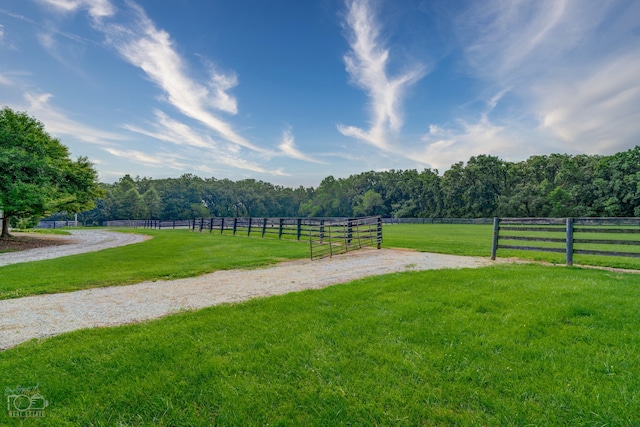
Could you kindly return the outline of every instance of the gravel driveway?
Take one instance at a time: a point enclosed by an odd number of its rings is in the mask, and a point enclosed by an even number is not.
[[[57,239],[70,241],[73,243],[52,247],[46,247],[16,252],[0,253],[0,267],[7,265],[25,262],[36,261],[56,258],[65,256],[97,251],[104,249],[138,243],[148,239],[150,237],[144,235],[98,230],[68,230],[72,235],[44,235],[49,239]]]
[[[387,249],[363,249],[363,250],[318,261],[303,260],[291,261],[260,269],[219,271],[197,277],[167,281],[145,282],[133,285],[91,289],[67,293],[34,296],[0,301],[0,350],[12,347],[30,339],[47,337],[78,329],[125,324],[157,318],[187,309],[192,310],[224,303],[232,302],[308,289],[316,289],[357,279],[363,277],[403,271],[487,266],[495,263],[486,258],[466,257]]]

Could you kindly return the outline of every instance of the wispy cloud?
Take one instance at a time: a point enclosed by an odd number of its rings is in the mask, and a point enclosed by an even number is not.
[[[100,145],[106,145],[113,141],[119,141],[126,140],[125,136],[115,133],[100,130],[69,118],[67,114],[54,106],[49,102],[54,95],[47,93],[35,93],[27,92],[23,94],[27,104],[24,109],[37,118],[44,124],[47,131],[56,136],[63,135],[70,136],[88,143]]]
[[[94,27],[105,34],[107,41],[126,61],[143,70],[149,79],[163,90],[165,100],[183,114],[202,123],[228,141],[257,152],[267,151],[253,144],[234,130],[232,125],[210,110],[216,110],[235,115],[238,111],[236,98],[228,92],[239,83],[235,73],[222,73],[210,67],[210,77],[206,83],[200,83],[188,75],[188,67],[183,59],[177,52],[169,33],[157,27],[141,7],[132,1],[126,1],[126,9],[121,15],[129,17],[132,21],[126,25],[107,18],[117,16],[115,7],[107,0],[96,2],[92,0],[39,0],[58,9],[68,12],[86,9],[94,21]]]
[[[322,164],[323,162],[315,159],[310,156],[305,154],[298,149],[295,144],[295,139],[293,133],[291,129],[286,129],[283,133],[282,137],[282,141],[278,147],[286,156],[296,159],[314,163]]]
[[[211,112],[209,108],[233,114],[237,113],[237,101],[227,91],[237,84],[237,77],[233,74],[213,73],[207,85],[199,83],[188,76],[184,62],[175,49],[169,34],[161,29],[157,29],[153,23],[139,6],[130,2],[129,6],[135,19],[131,26],[124,27],[120,25],[102,23],[100,27],[105,33],[109,42],[127,61],[143,70],[151,80],[164,91],[167,101],[183,114],[202,123],[219,134],[222,138],[251,150],[261,152],[265,151],[237,133],[230,124]]]
[[[483,153],[517,157],[548,151],[597,153],[606,154],[625,149],[637,144],[637,136],[640,131],[640,85],[635,70],[640,69],[640,37],[630,37],[638,21],[628,17],[640,15],[640,3],[631,1],[585,2],[570,0],[527,1],[492,0],[473,4],[452,23],[458,34],[471,76],[484,83],[484,93],[493,93],[475,119],[467,117],[442,127],[435,126],[422,140],[427,143],[421,155],[423,161],[440,166],[445,162]]]
[[[123,128],[162,141],[196,150],[184,158],[198,159],[196,162],[206,161],[215,167],[194,164],[194,160],[189,167],[203,172],[211,173],[217,170],[216,166],[220,168],[232,167],[255,172],[282,175],[280,170],[268,170],[253,162],[241,158],[239,150],[232,144],[215,141],[210,136],[196,130],[184,123],[173,119],[160,110],[155,110],[155,120],[151,125],[151,130],[128,124]]]
[[[353,83],[363,89],[368,94],[370,105],[370,128],[366,130],[353,126],[338,125],[338,130],[345,135],[363,140],[383,150],[390,148],[388,137],[391,132],[398,132],[404,123],[401,110],[403,98],[408,88],[422,78],[426,72],[425,66],[419,65],[410,66],[400,75],[393,77],[387,76],[387,67],[390,53],[384,42],[380,40],[380,25],[376,20],[371,6],[368,0],[349,0],[347,4],[348,10],[346,22],[350,33],[349,40],[351,49],[344,59],[347,71]]]
[[[576,150],[592,153],[621,151],[638,142],[637,136],[640,132],[640,81],[637,74],[640,69],[640,49],[636,53],[614,59],[610,62],[604,64],[589,75],[576,81],[559,81],[542,83],[533,90],[537,96],[535,108],[539,116],[541,128],[548,131],[554,136]]]
[[[516,143],[518,138],[515,131],[491,123],[487,116],[483,115],[479,121],[471,123],[460,120],[457,127],[453,130],[449,128],[442,128],[436,125],[431,125],[428,133],[421,139],[427,144],[422,149],[410,152],[410,157],[428,164],[433,168],[445,170],[452,164],[476,155],[491,153],[498,153],[502,156],[507,158],[516,151],[520,150]]]
[[[111,147],[105,147],[104,150],[116,157],[125,159],[153,167],[166,167],[178,170],[183,170],[189,166],[181,157],[171,153],[151,154],[135,150],[122,150]]]
[[[95,19],[99,19],[104,17],[111,16],[116,12],[116,9],[109,0],[37,0],[42,4],[50,6],[57,10],[68,13],[77,11],[79,9],[87,9],[91,17]]]
[[[128,130],[160,140],[179,145],[186,145],[194,147],[215,150],[221,148],[207,135],[202,135],[197,133],[187,125],[178,121],[173,119],[160,110],[156,110],[155,115],[156,121],[152,124],[153,130],[144,129],[134,125],[128,124],[123,127]]]

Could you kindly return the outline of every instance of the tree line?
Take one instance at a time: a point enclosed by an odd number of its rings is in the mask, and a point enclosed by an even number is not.
[[[86,224],[98,224],[105,220],[126,219],[150,219],[173,220],[201,217],[341,217],[371,215],[390,217],[458,218],[503,217],[627,217],[640,216],[640,146],[611,156],[554,154],[533,156],[521,162],[510,162],[491,155],[474,156],[467,161],[454,164],[441,175],[437,169],[370,171],[343,178],[326,177],[317,188],[309,187],[289,188],[251,179],[236,181],[225,179],[203,178],[188,173],[177,178],[157,179],[126,176],[113,184],[101,184],[105,197],[97,199],[95,208],[78,216]],[[62,219],[65,214],[58,214],[55,219]]]

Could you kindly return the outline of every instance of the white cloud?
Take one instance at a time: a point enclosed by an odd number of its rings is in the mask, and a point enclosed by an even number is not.
[[[89,14],[95,19],[99,19],[105,17],[112,16],[116,10],[109,0],[37,0],[42,3],[51,6],[60,11],[68,13],[76,11],[83,8],[88,10]]]
[[[69,118],[66,114],[55,107],[49,102],[53,95],[48,93],[32,93],[28,92],[23,95],[28,104],[24,109],[44,124],[47,131],[55,136],[66,135],[92,144],[103,145],[108,144],[112,141],[119,141],[127,139],[122,135],[104,131],[91,127]]]
[[[291,129],[288,129],[283,132],[282,141],[278,147],[285,155],[296,159],[314,163],[323,163],[301,152],[295,145],[295,139]]]
[[[210,77],[206,83],[200,83],[189,76],[187,64],[178,53],[170,36],[165,30],[158,29],[142,8],[131,0],[126,2],[127,8],[119,16],[131,18],[131,22],[126,24],[107,19],[116,16],[116,8],[107,0],[39,0],[63,12],[73,12],[85,8],[93,19],[94,27],[105,34],[107,41],[126,61],[143,70],[149,79],[161,88],[165,96],[164,100],[170,104],[183,114],[202,123],[228,141],[257,152],[267,152],[237,133],[230,124],[211,111],[212,109],[231,114],[238,114],[237,99],[228,92],[239,83],[235,73],[221,73],[210,66]]]
[[[128,124],[123,126],[128,130],[163,141],[197,150],[185,156],[198,162],[205,160],[211,164],[236,168],[261,173],[280,174],[280,171],[268,170],[253,162],[239,158],[240,152],[235,144],[226,145],[215,141],[207,135],[198,132],[189,126],[170,117],[162,111],[155,110],[156,121],[152,124],[153,129],[149,130]],[[204,165],[194,165],[190,164],[189,168],[212,174],[215,169]]]
[[[535,90],[537,101],[536,110],[539,114],[541,127],[577,151],[593,153],[622,151],[638,143],[637,135],[640,134],[640,81],[637,74],[640,69],[640,49],[636,53],[606,62],[593,73],[578,80],[561,81],[541,83]]]
[[[388,137],[390,132],[398,132],[403,124],[401,109],[402,100],[408,88],[424,76],[427,70],[422,66],[414,66],[398,76],[392,78],[387,75],[387,67],[389,60],[389,51],[379,39],[380,27],[374,16],[371,6],[367,0],[349,0],[348,5],[347,25],[350,31],[350,44],[351,50],[344,58],[346,69],[353,83],[362,88],[369,95],[370,102],[371,128],[366,130],[353,126],[338,125],[338,129],[342,134],[365,141],[381,149],[389,149]]]
[[[181,157],[174,154],[165,153],[154,155],[135,150],[121,150],[111,147],[106,147],[104,150],[116,157],[122,158],[146,165],[156,167],[167,167],[178,170],[184,170],[188,165]]]
[[[156,120],[153,125],[154,130],[146,130],[136,126],[128,124],[124,126],[128,130],[158,139],[164,141],[179,145],[188,145],[194,147],[211,149],[214,150],[219,149],[218,145],[208,136],[198,134],[185,124],[171,118],[160,110],[156,110],[155,113]]]
[[[143,70],[151,80],[161,88],[166,95],[166,100],[183,114],[200,122],[216,132],[224,139],[254,151],[262,152],[266,150],[256,146],[234,131],[231,125],[212,113],[208,108],[214,108],[224,112],[233,114],[237,113],[237,101],[227,91],[237,84],[237,77],[233,74],[226,75],[214,72],[207,85],[202,85],[188,76],[184,62],[175,49],[169,33],[156,28],[154,23],[147,17],[143,9],[131,2],[129,5],[135,19],[133,25],[126,27],[120,25],[103,23],[98,26],[107,35],[108,41],[127,61]]]
[[[459,36],[471,76],[485,83],[483,92],[496,94],[487,98],[484,110],[477,113],[478,118],[457,119],[454,124],[432,129],[423,139],[427,144],[418,157],[441,168],[456,159],[460,160],[482,153],[517,158],[542,152],[561,152],[609,154],[637,145],[637,136],[640,131],[640,83],[636,77],[640,64],[640,38],[632,36],[640,11],[640,3],[614,0],[607,2],[585,2],[573,0],[528,0],[515,2],[506,0],[489,0],[481,3],[472,3],[469,9],[454,20],[453,25]]]
[[[504,158],[513,155],[517,155],[521,148],[518,144],[518,134],[511,129],[491,123],[487,116],[483,115],[480,120],[474,123],[470,123],[463,121],[458,122],[459,127],[454,129],[440,127],[436,125],[430,125],[429,133],[421,139],[427,144],[422,149],[408,152],[408,157],[428,164],[433,168],[444,170],[448,169],[451,164],[482,154],[493,154]]]

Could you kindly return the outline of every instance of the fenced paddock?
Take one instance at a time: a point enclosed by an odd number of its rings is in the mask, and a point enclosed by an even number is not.
[[[234,218],[223,218],[217,217],[172,221],[148,220],[131,220],[111,221],[105,222],[106,226],[155,229],[189,229],[193,231],[225,234],[267,237],[296,240],[309,240],[311,259],[319,259],[370,246],[381,247],[382,239],[382,218],[378,216],[359,218],[268,218],[264,217]]]
[[[496,259],[498,249],[505,249],[548,252],[564,253],[567,266],[573,264],[574,254],[640,258],[640,218],[494,218],[494,227],[491,259]],[[514,242],[521,242],[524,244],[501,244],[505,241]]]

